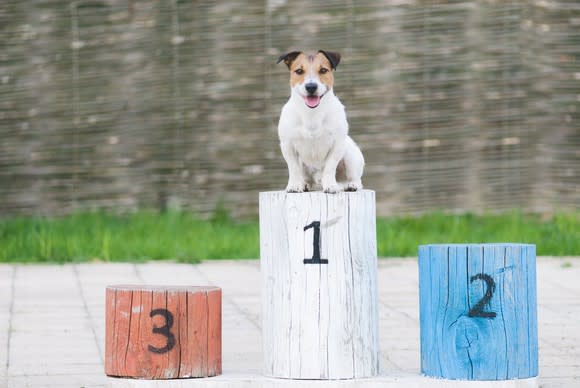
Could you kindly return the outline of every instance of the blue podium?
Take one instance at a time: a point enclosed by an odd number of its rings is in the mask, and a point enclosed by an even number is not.
[[[538,349],[536,283],[536,262],[535,245],[509,243],[503,244],[440,244],[419,246],[420,329],[421,341],[421,370],[424,375],[438,378],[464,380],[509,380],[535,377],[538,373]]]

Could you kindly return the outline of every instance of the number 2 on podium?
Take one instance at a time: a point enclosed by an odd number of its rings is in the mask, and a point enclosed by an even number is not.
[[[321,259],[320,254],[320,221],[314,221],[308,225],[304,227],[304,232],[313,227],[313,255],[311,259],[304,259],[304,264],[328,264],[328,259]]]

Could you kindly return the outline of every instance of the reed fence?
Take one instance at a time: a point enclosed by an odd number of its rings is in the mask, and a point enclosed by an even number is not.
[[[580,3],[576,0],[469,1],[371,0],[311,1],[257,0],[81,0],[2,0],[0,10],[0,217],[22,214],[56,215],[84,209],[184,208],[207,215],[220,203],[238,216],[256,215],[258,192],[284,188],[288,174],[278,146],[276,128],[279,111],[289,93],[286,67],[275,64],[278,54],[297,49],[326,49],[340,52],[344,57],[336,72],[335,91],[347,108],[352,137],[360,144],[367,161],[363,184],[377,191],[377,210],[380,215],[419,213],[435,209],[453,212],[501,211],[514,208],[537,212],[580,208]]]

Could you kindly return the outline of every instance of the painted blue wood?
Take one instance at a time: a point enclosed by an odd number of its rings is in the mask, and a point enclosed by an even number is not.
[[[425,375],[440,378],[468,380],[506,380],[538,376],[538,352],[536,282],[536,265],[535,244],[438,244],[419,246],[419,272],[421,371]]]

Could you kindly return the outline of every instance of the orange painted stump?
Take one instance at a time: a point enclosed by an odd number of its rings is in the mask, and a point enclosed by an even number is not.
[[[110,376],[150,379],[166,379],[215,376],[221,373],[221,289],[217,287],[179,287],[115,285],[106,288],[106,326],[105,373]]]

